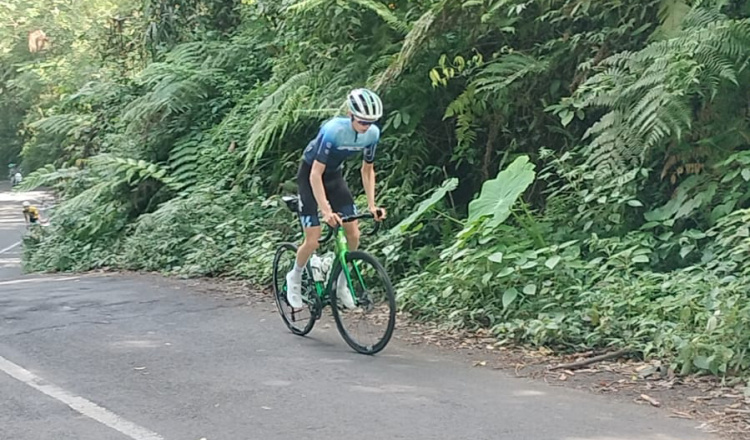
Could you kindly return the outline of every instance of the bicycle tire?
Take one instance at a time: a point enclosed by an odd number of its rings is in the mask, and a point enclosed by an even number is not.
[[[313,299],[313,304],[308,303],[308,307],[310,314],[309,320],[305,326],[301,328],[296,327],[289,317],[284,313],[283,306],[285,304],[291,308],[286,299],[286,294],[281,288],[286,282],[286,273],[279,274],[279,261],[284,252],[290,251],[296,256],[297,246],[292,243],[285,242],[280,244],[277,249],[274,257],[273,266],[273,280],[274,300],[282,320],[292,333],[299,336],[304,336],[310,332],[313,328],[317,319],[318,314],[315,309],[318,308],[316,304],[317,296]],[[306,287],[303,284],[303,289]]]
[[[347,263],[356,260],[364,261],[374,267],[380,279],[384,282],[385,292],[389,308],[388,321],[385,333],[378,343],[367,346],[362,345],[355,341],[344,327],[341,315],[337,305],[338,298],[335,289],[335,282],[342,270],[341,261],[336,261],[329,280],[329,286],[331,290],[330,301],[332,311],[339,333],[348,345],[358,353],[372,355],[382,351],[386,346],[390,340],[395,329],[396,311],[395,294],[393,286],[387,273],[380,262],[373,256],[367,252],[359,251],[351,251],[347,253]]]

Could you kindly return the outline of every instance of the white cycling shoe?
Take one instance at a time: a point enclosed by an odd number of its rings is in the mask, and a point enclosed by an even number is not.
[[[303,307],[303,303],[301,295],[301,276],[295,276],[293,272],[290,271],[286,276],[287,286],[287,300],[292,308],[298,309]]]

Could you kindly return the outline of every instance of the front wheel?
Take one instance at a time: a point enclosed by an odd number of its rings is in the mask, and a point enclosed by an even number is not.
[[[286,274],[293,269],[296,260],[297,246],[291,243],[283,243],[277,248],[273,263],[273,281],[274,297],[279,313],[287,327],[296,335],[304,336],[311,331],[315,323],[317,314],[315,310],[318,306],[315,301],[317,299],[312,281],[308,279],[308,272],[304,271],[302,277],[302,294],[303,300],[306,304],[300,309],[295,309],[289,304],[286,296],[287,290]]]
[[[350,347],[362,354],[374,354],[383,350],[391,338],[395,327],[396,309],[394,289],[385,270],[376,258],[366,252],[352,251],[346,255],[346,271],[338,261],[331,274],[333,292],[330,296],[332,312],[341,335]],[[357,332],[364,327],[371,330],[369,337],[359,336]],[[346,285],[339,286],[338,279]]]

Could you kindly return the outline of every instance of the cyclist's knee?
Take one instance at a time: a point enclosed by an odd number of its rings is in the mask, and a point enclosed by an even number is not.
[[[310,238],[312,237],[307,237],[304,242],[302,246],[309,250],[307,251],[314,251],[318,249],[319,248],[319,244],[317,240]]]
[[[356,249],[359,244],[361,234],[357,222],[356,221],[349,223],[345,223],[345,231],[348,243],[349,243],[350,247]]]
[[[355,227],[348,231],[348,235],[349,239],[357,242],[358,243],[360,239],[361,234],[359,228]]]

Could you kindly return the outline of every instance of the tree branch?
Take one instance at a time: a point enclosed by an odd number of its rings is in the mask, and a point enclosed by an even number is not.
[[[631,353],[633,350],[629,348],[618,350],[618,351],[592,357],[588,359],[566,364],[561,364],[553,367],[549,367],[548,370],[569,369],[573,369],[578,368],[589,365],[595,363],[607,360],[620,357],[627,354]]]

